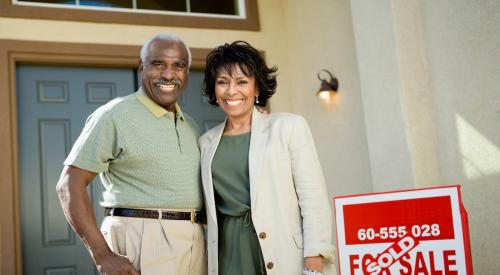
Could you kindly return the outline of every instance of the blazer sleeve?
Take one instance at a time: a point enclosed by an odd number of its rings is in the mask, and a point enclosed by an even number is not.
[[[299,117],[295,121],[290,137],[289,146],[293,178],[303,220],[304,257],[315,256],[321,256],[329,262],[333,262],[334,252],[334,248],[332,242],[332,214],[327,192],[322,171],[310,129],[306,121],[303,117]]]

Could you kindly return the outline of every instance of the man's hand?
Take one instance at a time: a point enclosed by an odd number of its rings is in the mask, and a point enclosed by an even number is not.
[[[97,268],[101,274],[108,275],[139,275],[128,259],[111,251],[97,225],[89,197],[86,189],[96,175],[95,173],[76,167],[70,166],[65,166],[61,174],[60,180],[57,185],[57,190],[61,205],[65,215],[68,221],[82,240],[95,262]]]
[[[141,275],[133,266],[130,262],[125,256],[119,255],[111,251],[108,251],[102,256],[95,259],[96,266],[101,275],[107,275]]]
[[[307,257],[305,258],[304,267],[311,270],[321,272],[323,272],[323,258],[320,256],[315,256],[313,257]]]

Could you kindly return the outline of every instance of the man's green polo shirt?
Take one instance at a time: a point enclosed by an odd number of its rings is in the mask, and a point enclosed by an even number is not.
[[[64,164],[78,167],[99,174],[104,188],[101,205],[107,207],[156,208],[184,209],[189,208],[200,209],[202,205],[202,196],[200,174],[200,152],[197,142],[200,132],[194,120],[182,112],[176,104],[176,117],[153,101],[141,89],[134,94],[113,100],[98,109],[90,115],[81,134],[74,145]]]

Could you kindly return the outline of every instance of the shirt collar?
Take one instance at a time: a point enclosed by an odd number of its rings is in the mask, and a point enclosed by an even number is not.
[[[136,96],[141,103],[157,118],[161,117],[167,114],[168,114],[173,117],[173,113],[168,111],[164,108],[151,99],[143,90],[142,87],[136,92]],[[181,109],[177,102],[176,104],[175,102],[175,110],[178,118],[184,121],[184,117]]]

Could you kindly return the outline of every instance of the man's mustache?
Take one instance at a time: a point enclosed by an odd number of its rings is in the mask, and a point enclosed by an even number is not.
[[[166,85],[181,85],[182,83],[179,79],[167,80],[161,79],[157,79],[159,80],[153,80],[153,84]]]

